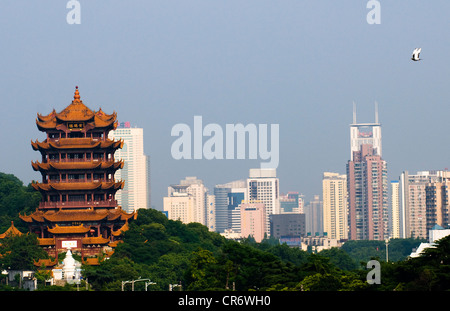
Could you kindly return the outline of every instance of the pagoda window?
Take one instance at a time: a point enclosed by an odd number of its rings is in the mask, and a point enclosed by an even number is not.
[[[80,132],[72,132],[70,133],[69,134],[69,138],[82,138],[84,137],[84,133]]]
[[[51,139],[58,139],[60,138],[60,134],[57,132],[55,133],[48,133],[48,138]]]
[[[73,202],[78,201],[76,202],[83,201],[85,200],[85,196],[82,194],[78,194],[74,195],[68,195],[68,200],[69,202]]]
[[[86,194],[86,201],[90,202],[91,200],[92,202],[92,194]]]
[[[99,160],[97,159],[103,160],[104,158],[104,154],[102,153],[94,153],[93,156],[93,158]]]
[[[91,158],[91,153],[86,153],[86,160],[90,160]]]
[[[104,194],[94,194],[94,201],[104,201]]]
[[[96,174],[98,173],[94,174],[94,180],[103,180],[101,179],[105,178],[105,174]]]
[[[59,175],[58,175],[49,175],[49,178],[51,182],[53,182],[58,181],[59,183],[60,177]]]
[[[66,202],[67,200],[67,195],[61,195],[61,200],[62,202]]]
[[[60,200],[60,199],[59,195],[50,195],[49,198],[50,200],[48,201],[53,202],[59,202]]]
[[[98,140],[98,138],[103,139],[103,132],[93,132],[92,135],[93,138],[97,138]]]

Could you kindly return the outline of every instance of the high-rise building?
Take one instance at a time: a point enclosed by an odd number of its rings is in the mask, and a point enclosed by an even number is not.
[[[164,211],[167,211],[169,219],[177,220],[178,219],[185,223],[193,222],[197,222],[207,226],[209,230],[214,231],[216,230],[215,213],[215,199],[214,195],[209,195],[208,190],[203,183],[203,181],[194,177],[186,177],[185,179],[180,181],[180,184],[172,185],[168,187],[168,197],[164,197]],[[190,204],[183,203],[183,206],[190,209],[186,213],[186,218],[180,218],[177,213],[171,212],[173,198],[177,198],[179,197],[190,197]],[[187,198],[183,202],[188,202]],[[174,201],[177,202],[178,198]]]
[[[323,230],[326,232],[328,237],[334,239],[348,239],[348,217],[347,194],[347,176],[336,173],[326,172],[323,175],[322,185],[323,195]]]
[[[449,191],[450,181],[450,175],[448,171],[442,172],[441,170],[440,179],[441,180],[428,183],[425,189],[426,193],[426,222],[427,232],[432,229],[435,225],[445,228],[449,228],[449,219],[450,197]]]
[[[186,224],[192,222],[196,222],[195,213],[194,197],[190,194],[186,192],[187,186],[181,186],[179,187],[173,186],[173,190],[168,197],[163,197],[163,208],[166,213],[167,211],[168,218],[172,220],[178,220]]]
[[[415,174],[411,174],[407,171],[404,171],[401,175],[399,180],[400,184],[400,229],[402,238],[427,238],[428,234],[427,225],[427,195],[426,188],[428,184],[436,182],[441,182],[443,173],[442,171],[420,171]]]
[[[295,192],[291,191],[286,194],[280,194],[279,200],[280,208],[280,213],[304,213],[304,202],[303,195],[302,195],[297,192]]]
[[[391,238],[403,238],[401,230],[401,221],[400,198],[400,185],[399,181],[391,181],[391,218],[392,222],[391,227]]]
[[[323,201],[321,200],[319,195],[314,195],[313,199],[305,206],[306,228],[307,234],[313,236],[321,236],[324,234],[323,225]]]
[[[361,151],[353,153],[353,161],[349,161],[347,165],[348,187],[349,217],[349,239],[356,240],[383,240],[389,238],[389,232],[387,170],[387,163],[378,155],[376,155],[374,150],[371,145],[361,145]]]
[[[246,182],[243,180],[239,180],[224,184],[216,185],[214,189],[215,201],[215,213],[216,231],[222,234],[225,230],[232,229],[232,223],[234,218],[236,218],[232,216],[232,211],[239,207],[242,201],[245,200],[246,186]]]
[[[135,211],[141,208],[151,208],[150,200],[149,163],[149,159],[144,153],[144,137],[142,128],[132,128],[129,122],[121,122],[115,132],[110,132],[109,137],[112,139],[122,139],[124,142],[123,148],[116,153],[116,157],[124,161],[124,169],[117,173],[117,177],[126,180],[124,188],[117,193],[117,200],[124,210],[131,211]]]
[[[356,111],[354,109],[353,122],[350,126],[351,159],[347,162],[347,182],[349,217],[349,239],[356,240],[383,240],[389,237],[389,231],[387,165],[386,161],[382,160],[381,126],[378,120],[378,110],[376,106],[375,123],[356,123]]]
[[[266,216],[265,207],[264,203],[256,202],[248,202],[244,201],[240,207],[241,229],[241,236],[245,238],[251,236],[259,243],[263,240],[266,233]]]
[[[269,215],[274,214],[280,214],[279,203],[279,180],[276,176],[276,169],[250,169],[249,176],[247,180],[247,201],[258,201],[264,204],[265,208],[265,233],[270,236],[270,222]]]

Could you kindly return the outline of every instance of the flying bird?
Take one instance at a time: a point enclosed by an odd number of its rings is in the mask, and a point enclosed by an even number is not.
[[[420,61],[421,59],[420,60],[419,56],[421,52],[421,48],[418,48],[414,49],[412,56],[411,60],[412,59],[414,61]]]

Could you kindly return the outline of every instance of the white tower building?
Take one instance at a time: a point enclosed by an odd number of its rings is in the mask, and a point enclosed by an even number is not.
[[[125,211],[130,212],[142,208],[151,208],[149,197],[150,189],[148,161],[148,157],[144,153],[143,128],[132,128],[129,122],[120,123],[116,130],[109,133],[109,138],[114,139],[123,139],[124,145],[122,149],[118,149],[115,154],[116,160],[124,160],[124,168],[116,172],[115,178],[119,180],[125,180],[125,187],[117,192],[116,197],[118,203]]]

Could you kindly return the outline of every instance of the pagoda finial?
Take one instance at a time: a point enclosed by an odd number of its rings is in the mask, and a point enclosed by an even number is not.
[[[79,91],[78,90],[78,86],[76,86],[75,95],[74,93],[74,98],[75,100],[79,100],[80,98]]]

